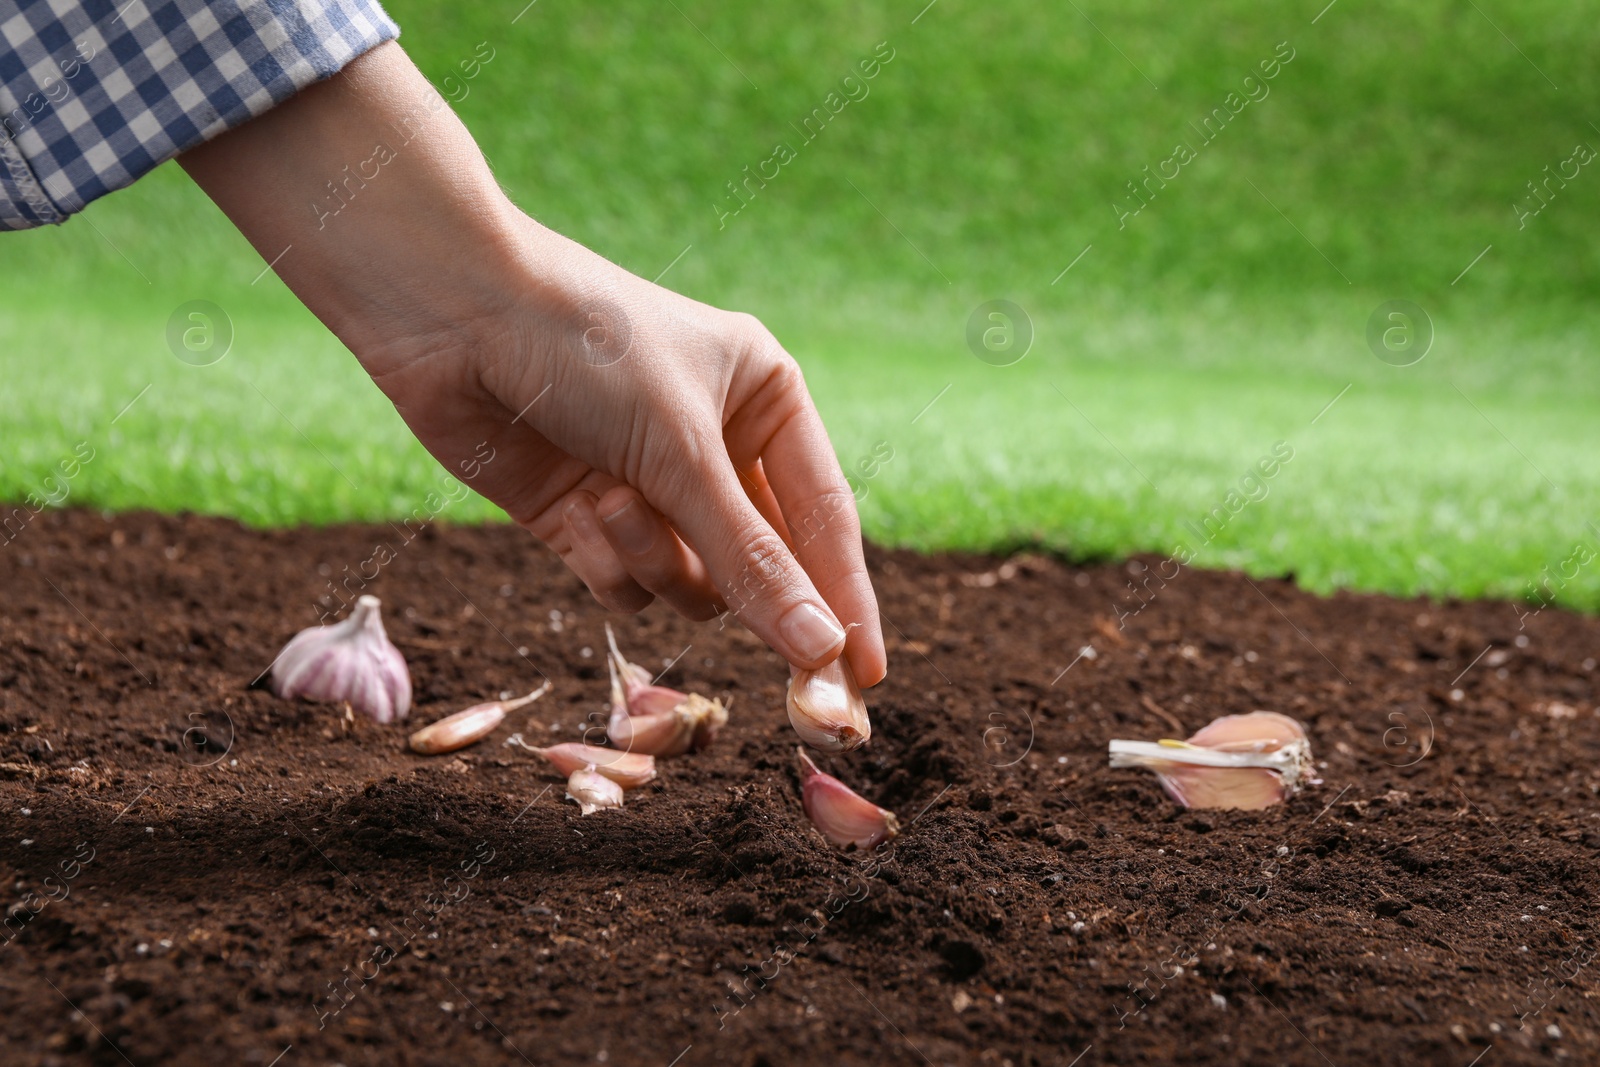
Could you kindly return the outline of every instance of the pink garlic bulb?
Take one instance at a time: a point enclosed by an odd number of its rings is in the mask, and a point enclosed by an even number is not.
[[[272,690],[283,699],[303,698],[316,701],[349,703],[353,708],[382,724],[406,718],[412,698],[411,680],[403,655],[388,639],[380,617],[380,601],[376,596],[362,595],[349,617],[337,623],[302,630],[285,646],[271,668]]]

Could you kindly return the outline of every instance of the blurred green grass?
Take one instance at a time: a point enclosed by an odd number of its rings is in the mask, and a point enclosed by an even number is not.
[[[1043,546],[1085,558],[1198,546],[1190,530],[1278,440],[1296,455],[1196,558],[1309,585],[1442,595],[1515,595],[1597,535],[1596,344],[1600,176],[1585,168],[1520,230],[1513,204],[1581,142],[1600,146],[1585,105],[1597,88],[1583,10],[1542,0],[1528,4],[1320,4],[1115,5],[788,3],[738,9],[695,3],[449,5],[409,0],[391,4],[408,50],[442,89],[483,41],[495,50],[458,105],[509,192],[533,215],[639,273],[697,298],[758,313],[802,361],[847,470],[885,441],[895,457],[865,484],[864,519],[870,537],[925,549]],[[352,361],[270,273],[253,284],[264,263],[171,164],[62,228],[0,237],[0,499],[37,492],[80,439],[97,451],[68,486],[71,503],[228,513],[259,524],[410,515],[443,477]],[[163,340],[172,309],[197,298],[224,306],[237,332],[231,354],[211,368],[180,364]],[[1367,317],[1395,297],[1417,301],[1437,329],[1431,352],[1413,367],[1381,363],[1366,346]],[[968,316],[995,297],[1017,302],[1033,322],[1033,348],[1012,367],[980,363],[966,346]],[[1295,56],[1209,145],[1193,129],[1285,42]],[[810,143],[795,128],[883,41],[894,57]],[[1129,188],[1183,141],[1199,153],[1123,227]],[[724,226],[728,189],[782,141],[797,155]],[[1589,566],[1559,592],[1564,604],[1600,608],[1600,568]],[[498,514],[474,497],[443,513],[467,521]]]

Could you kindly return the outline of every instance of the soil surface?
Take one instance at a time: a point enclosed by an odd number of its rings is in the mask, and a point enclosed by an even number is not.
[[[581,818],[556,774],[505,740],[515,732],[534,743],[579,739],[605,708],[603,613],[556,560],[514,527],[405,529],[383,526],[257,531],[209,518],[67,511],[43,513],[0,550],[0,865],[8,917],[0,941],[0,1059],[7,1064],[602,1064],[1303,1064],[1307,1065],[1600,1063],[1596,989],[1600,620],[1509,605],[1309,595],[1282,581],[1186,570],[1162,585],[1155,558],[1101,566],[871,551],[891,655],[891,678],[868,695],[876,730],[868,748],[822,764],[901,818],[905,833],[877,855],[837,851],[809,827],[798,800],[793,736],[782,710],[787,668],[739,625],[691,624],[658,607],[615,622],[623,648],[676,686],[733,699],[731,724],[711,750],[671,761],[621,809]],[[1145,773],[1107,768],[1108,739],[1185,736],[1216,715],[1264,707],[1307,724],[1323,781],[1266,813],[1184,812]],[[385,727],[250,686],[341,581],[372,573],[390,633],[410,662],[417,702],[407,727]],[[462,754],[425,758],[404,749],[410,726],[549,678],[553,691]]]

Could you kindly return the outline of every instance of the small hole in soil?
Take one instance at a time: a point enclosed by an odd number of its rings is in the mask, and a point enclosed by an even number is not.
[[[948,973],[953,980],[962,981],[978,973],[985,965],[985,957],[975,945],[966,941],[952,941],[944,944],[939,950],[940,954],[945,961]]]
[[[724,906],[722,914],[724,919],[728,922],[741,925],[749,925],[756,916],[756,909],[754,899],[744,896],[740,896],[732,899]]]

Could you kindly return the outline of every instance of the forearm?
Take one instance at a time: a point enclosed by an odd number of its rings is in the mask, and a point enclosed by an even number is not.
[[[458,295],[464,288],[490,296],[503,291],[506,275],[526,261],[532,226],[504,197],[470,134],[397,45],[390,42],[353,61],[344,70],[249,123],[180,156],[180,163],[305,303],[377,375],[388,369],[380,364],[401,339],[447,338],[467,325]]]

